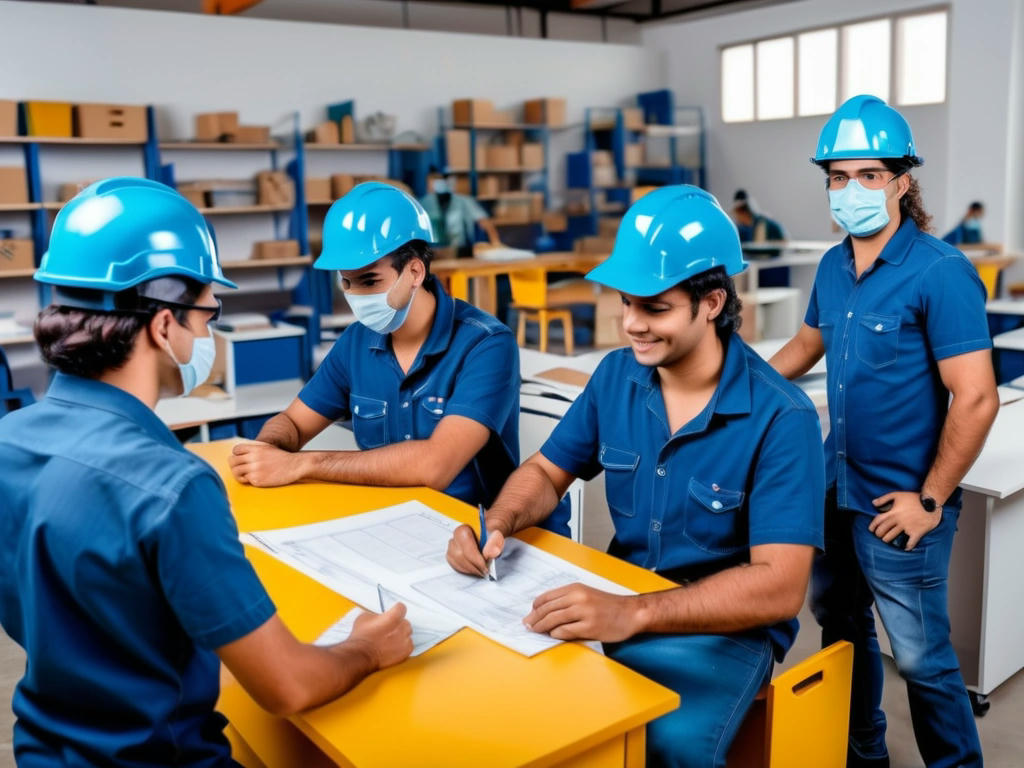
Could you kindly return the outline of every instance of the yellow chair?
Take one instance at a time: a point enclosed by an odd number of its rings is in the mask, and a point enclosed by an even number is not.
[[[984,257],[971,259],[987,291],[987,298],[991,300],[997,297],[997,292],[999,276],[1003,269],[1013,263],[1014,259],[1011,257]]]
[[[840,640],[777,676],[759,693],[734,742],[728,756],[727,768],[803,768],[812,765],[816,768],[846,768],[853,655],[853,645]]]
[[[572,318],[569,306],[573,304],[587,304],[596,305],[597,297],[593,284],[583,279],[565,281],[561,284],[549,286],[547,282],[547,271],[542,266],[509,272],[509,277],[512,299],[511,308],[516,310],[518,315],[517,342],[520,347],[525,346],[526,322],[538,322],[540,336],[539,347],[541,352],[547,352],[549,324],[553,321],[562,321],[566,355],[573,356],[574,346]]]

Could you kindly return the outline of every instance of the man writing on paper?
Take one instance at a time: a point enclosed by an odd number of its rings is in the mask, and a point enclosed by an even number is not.
[[[329,209],[324,226],[324,250],[315,265],[318,269],[337,270],[344,294],[358,322],[346,329],[308,384],[284,412],[270,419],[257,436],[258,442],[236,445],[229,460],[237,480],[257,486],[279,486],[305,479],[385,486],[429,486],[472,504],[490,504],[518,461],[519,376],[517,343],[507,326],[469,304],[450,298],[429,271],[434,235],[426,213],[417,201],[389,184],[370,182],[358,185]],[[350,419],[360,451],[300,451],[307,442],[338,419]],[[568,532],[568,509],[551,529]]]
[[[623,327],[633,348],[610,352],[541,450],[512,475],[487,513],[488,542],[481,553],[471,527],[459,526],[449,545],[447,560],[457,571],[484,575],[486,559],[500,556],[506,536],[543,520],[572,481],[605,472],[606,494],[616,532],[609,552],[678,582],[680,587],[657,593],[623,597],[573,583],[538,596],[525,624],[559,639],[600,639],[611,657],[680,693],[684,707],[648,725],[648,765],[724,767],[728,748],[756,693],[793,642],[815,550],[822,545],[823,459],[817,415],[809,400],[754,353],[737,335],[740,305],[731,278],[745,267],[735,226],[710,193],[683,185],[659,189],[638,200],[626,214],[610,258],[587,276],[620,292],[624,306]]]

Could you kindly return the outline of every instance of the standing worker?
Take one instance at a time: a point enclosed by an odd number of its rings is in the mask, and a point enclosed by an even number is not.
[[[973,201],[969,206],[964,216],[955,228],[943,236],[942,240],[952,245],[976,245],[984,242],[984,236],[982,232],[982,220],[984,216],[984,205],[979,201]]]
[[[430,191],[419,200],[428,214],[439,248],[450,249],[452,258],[471,258],[474,254],[473,249],[476,238],[475,226],[479,225],[484,230],[492,247],[503,247],[497,229],[486,212],[473,197],[455,193],[449,180],[439,174],[436,168],[431,168]]]
[[[280,619],[244,554],[221,481],[209,465],[185,450],[152,410],[160,396],[186,395],[208,376],[216,353],[207,325],[220,314],[211,283],[235,287],[220,271],[212,234],[198,210],[170,187],[137,178],[114,178],[93,184],[57,214],[48,250],[34,278],[55,288],[55,303],[41,312],[34,331],[44,359],[58,370],[45,398],[0,420],[0,624],[27,653],[26,670],[14,693],[14,757],[21,768],[72,766],[235,766],[216,706],[221,660],[259,705],[284,716],[322,703],[344,693],[372,671],[401,661],[411,652],[411,631],[401,604],[381,616],[361,615],[348,641],[324,649],[298,642]]]
[[[512,475],[486,516],[487,541],[481,553],[473,529],[460,525],[449,544],[447,560],[459,572],[487,576],[485,559],[499,556],[506,537],[545,518],[576,476],[590,480],[603,470],[615,535],[608,552],[678,583],[678,587],[650,594],[619,596],[574,583],[538,595],[525,622],[532,630],[560,639],[599,639],[610,657],[680,693],[682,707],[647,725],[648,766],[719,768],[754,697],[793,642],[816,548],[822,545],[823,461],[817,412],[805,395],[770,368],[738,335],[740,304],[731,278],[745,268],[735,226],[710,194],[693,186],[663,187],[644,196],[627,211],[610,257],[587,277],[622,294],[624,330],[632,346],[608,354],[539,452]]]
[[[849,766],[888,766],[882,698],[883,669],[871,607],[874,602],[890,639],[898,672],[906,681],[916,742],[928,768],[981,767],[981,749],[970,703],[951,641],[947,604],[948,565],[961,502],[960,481],[977,456],[999,407],[985,309],[985,291],[975,269],[959,251],[925,232],[930,221],[911,169],[921,164],[909,125],[898,112],[874,96],[862,95],[843,103],[822,129],[813,161],[824,170],[832,218],[850,234],[822,257],[802,329],[770,361],[787,378],[799,377],[826,355],[831,430],[827,440],[826,553],[815,560],[812,607],[822,628],[823,646],[844,638],[855,646],[849,750]]]

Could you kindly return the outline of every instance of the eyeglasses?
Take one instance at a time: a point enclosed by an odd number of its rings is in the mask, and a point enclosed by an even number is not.
[[[207,322],[208,323],[216,322],[220,317],[222,312],[222,300],[218,297],[213,297],[216,302],[216,306],[211,306],[182,303],[159,299],[146,299],[149,301],[164,306],[172,308],[190,310],[196,310],[208,312],[211,316]]]
[[[831,190],[840,190],[845,188],[850,180],[855,180],[865,189],[877,190],[882,189],[894,180],[900,177],[903,173],[893,173],[884,169],[870,169],[851,174],[838,171],[829,171],[826,181],[826,187]]]

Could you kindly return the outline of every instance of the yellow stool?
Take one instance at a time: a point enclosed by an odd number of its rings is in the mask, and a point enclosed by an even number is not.
[[[548,287],[546,268],[539,267],[513,271],[508,273],[513,303],[509,306],[518,312],[517,342],[520,347],[525,346],[526,322],[531,321],[539,323],[539,347],[541,352],[546,352],[548,344],[548,325],[554,321],[562,321],[566,356],[572,356],[574,352],[574,341],[571,310],[568,305],[585,303],[596,305],[597,297],[592,284],[584,280],[572,280],[559,286]]]
[[[729,752],[727,768],[802,768],[811,764],[817,768],[846,768],[853,655],[853,645],[842,640],[820,651],[774,678],[758,695]]]

